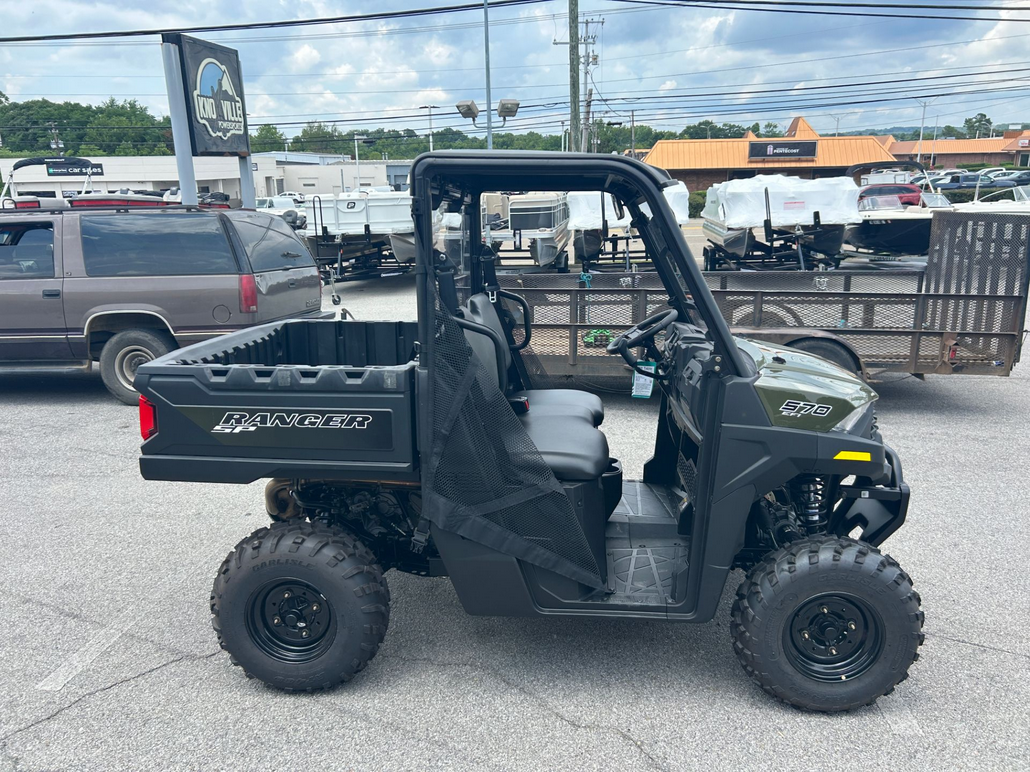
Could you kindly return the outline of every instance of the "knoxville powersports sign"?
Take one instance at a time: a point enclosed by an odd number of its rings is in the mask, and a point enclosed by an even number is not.
[[[230,155],[245,156],[250,154],[241,69],[238,54],[236,50],[184,35],[166,33],[162,40],[178,45],[193,155]]]
[[[749,159],[794,158],[816,158],[818,141],[751,141],[749,145]]]

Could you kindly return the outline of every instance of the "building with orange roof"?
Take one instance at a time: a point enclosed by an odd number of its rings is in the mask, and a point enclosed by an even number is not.
[[[897,160],[885,145],[886,138],[871,136],[820,136],[803,117],[795,117],[783,138],[759,138],[750,131],[742,137],[733,139],[658,140],[644,159],[647,163],[665,169],[675,178],[683,181],[691,191],[705,190],[714,183],[761,174],[784,174],[808,179],[841,175],[848,167],[858,163],[884,162],[889,163]]]
[[[992,165],[1011,164],[1023,167],[1030,166],[1030,131],[1011,130],[998,137],[975,139],[949,139],[924,137],[920,147],[920,141],[894,141],[887,147],[898,160],[918,160],[921,153],[923,165],[939,168],[955,167],[964,164],[983,164]]]

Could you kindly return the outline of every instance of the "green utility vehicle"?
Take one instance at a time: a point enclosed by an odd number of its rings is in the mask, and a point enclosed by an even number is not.
[[[369,663],[386,635],[390,604],[386,571],[449,577],[464,608],[471,614],[506,616],[589,616],[694,622],[711,621],[734,568],[746,572],[732,607],[733,650],[750,676],[774,698],[811,710],[838,711],[869,704],[904,680],[923,640],[920,598],[898,563],[877,548],[905,521],[910,496],[897,454],[885,444],[876,425],[874,392],[851,373],[806,353],[733,338],[661,193],[669,181],[659,170],[623,157],[529,153],[440,152],[418,158],[411,173],[417,256],[418,323],[286,320],[180,350],[142,366],[135,383],[141,394],[142,472],[148,479],[243,483],[269,477],[265,503],[274,522],[241,540],[218,569],[210,602],[220,643],[247,673],[287,690],[317,690],[348,680]],[[605,191],[626,204],[669,297],[644,321],[610,339],[606,349],[655,385],[662,395],[654,451],[640,481],[626,481],[602,430],[604,403],[596,395],[571,389],[535,389],[520,365],[520,351],[533,337],[525,301],[497,286],[493,252],[480,246],[480,197],[494,191]],[[469,299],[458,304],[456,267],[442,247],[445,215],[459,214],[468,228]],[[507,303],[521,309],[518,337]]]

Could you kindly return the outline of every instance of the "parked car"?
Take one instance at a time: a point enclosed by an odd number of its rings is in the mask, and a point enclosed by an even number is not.
[[[1004,182],[1010,182],[1014,186],[1021,186],[1030,184],[1030,170],[1023,169],[1025,170],[1017,171],[1003,178]]]
[[[306,200],[305,194],[295,191],[285,191],[278,194],[279,197],[283,197],[291,199],[295,205],[302,205]]]
[[[1001,173],[1009,170],[1004,167],[991,167],[979,170],[980,175],[985,175],[989,177],[994,178]]]
[[[97,361],[104,384],[120,400],[133,405],[138,399],[132,385],[137,367],[178,347],[261,323],[297,316],[324,318],[333,314],[322,312],[319,273],[306,246],[281,218],[262,212],[242,210],[186,210],[164,206],[122,207],[0,210],[0,368],[90,368]]]
[[[932,180],[934,187],[941,190],[974,189],[978,186],[982,189],[988,188],[1009,187],[1016,185],[1009,179],[996,180],[978,173],[950,174],[941,178]]]
[[[299,209],[294,200],[286,196],[277,196],[268,198],[256,198],[255,208],[281,217],[295,230],[303,229],[307,223],[307,217],[303,210]]]
[[[882,185],[871,185],[862,189],[859,194],[859,200],[870,197],[889,196],[897,196],[902,205],[919,205],[922,190],[918,185],[910,184],[884,184]]]

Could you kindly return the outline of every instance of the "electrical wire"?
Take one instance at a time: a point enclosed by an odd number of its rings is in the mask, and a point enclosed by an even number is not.
[[[0,37],[0,44],[122,38],[171,34],[185,34],[314,26],[421,17],[469,11],[480,11],[483,3],[468,3],[460,5],[440,6],[418,9],[378,12],[303,19],[194,26],[190,27],[124,30],[117,31],[49,34],[44,35]],[[499,8],[539,4],[553,0],[494,0],[494,8]]]

